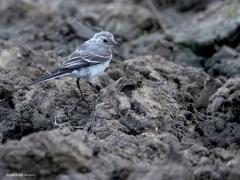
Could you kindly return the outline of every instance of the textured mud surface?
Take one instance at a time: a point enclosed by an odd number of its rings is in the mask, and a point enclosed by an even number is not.
[[[193,179],[200,180],[236,180],[240,179],[240,80],[239,76],[240,72],[240,3],[236,1],[199,0],[173,1],[153,1],[159,12],[158,16],[146,1],[73,0],[69,1],[25,0],[0,1],[0,162],[0,179],[48,179],[73,180],[108,179],[151,180],[160,179],[189,180]],[[81,81],[84,94],[90,106],[80,99],[74,78],[63,78],[34,86],[27,85],[38,77],[61,65],[67,55],[79,44],[100,30],[108,30],[114,33],[121,46],[114,50],[113,61],[105,73],[93,82],[99,93],[95,93],[85,80]],[[35,175],[31,177],[8,177],[9,173],[22,173]]]

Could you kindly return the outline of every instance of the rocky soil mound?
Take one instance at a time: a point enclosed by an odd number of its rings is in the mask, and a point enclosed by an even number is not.
[[[153,6],[145,1],[113,1],[103,0],[97,1],[73,0],[69,1],[25,0],[0,1],[0,162],[0,179],[44,179],[77,180],[104,179],[153,180],[157,179],[192,180],[226,179],[231,180],[240,179],[240,77],[240,52],[239,48],[240,32],[240,3],[236,1],[197,0],[179,1],[153,1]],[[81,81],[81,86],[89,106],[81,100],[74,79],[64,78],[33,86],[28,85],[35,79],[61,65],[76,46],[101,30],[112,31],[121,45],[114,53],[111,65],[103,75],[92,82],[100,93],[95,93],[86,81]],[[17,173],[17,177],[10,176]]]

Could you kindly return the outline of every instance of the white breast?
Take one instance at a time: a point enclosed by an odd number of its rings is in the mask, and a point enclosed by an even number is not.
[[[89,71],[91,72],[90,75],[89,79],[91,79],[102,74],[109,65],[110,64],[110,60],[108,61],[107,61],[101,64],[96,65],[92,67],[89,67]]]
[[[107,61],[101,64],[99,64],[92,66],[84,68],[78,69],[80,70],[75,70],[70,74],[68,75],[72,77],[77,77],[87,79],[89,80],[92,79],[97,76],[101,75],[109,65],[111,60],[110,60],[108,61]]]

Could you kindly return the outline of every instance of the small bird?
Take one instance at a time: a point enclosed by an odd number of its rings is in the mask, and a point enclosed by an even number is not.
[[[38,79],[32,82],[32,85],[44,82],[53,79],[63,76],[69,77],[73,77],[77,78],[76,83],[80,93],[83,101],[87,102],[84,97],[81,90],[80,83],[79,85],[80,78],[87,80],[90,86],[95,90],[90,80],[98,76],[103,73],[105,69],[109,66],[112,58],[112,53],[111,49],[113,46],[117,46],[120,44],[115,41],[114,36],[109,32],[103,31],[98,33],[97,33],[90,39],[79,46],[68,58],[63,64],[62,67],[56,69],[49,74],[41,77]]]

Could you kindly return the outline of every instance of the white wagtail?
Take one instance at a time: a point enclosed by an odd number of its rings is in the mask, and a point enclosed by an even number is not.
[[[87,102],[84,97],[81,90],[79,82],[80,78],[86,79],[93,89],[94,88],[90,81],[90,80],[104,72],[104,71],[109,65],[112,58],[112,53],[111,48],[116,45],[119,45],[115,40],[113,35],[109,32],[104,31],[97,33],[90,39],[82,44],[71,54],[62,67],[56,69],[48,75],[41,77],[31,84],[36,84],[63,76],[72,77],[77,77],[76,83],[81,95],[82,99]]]

